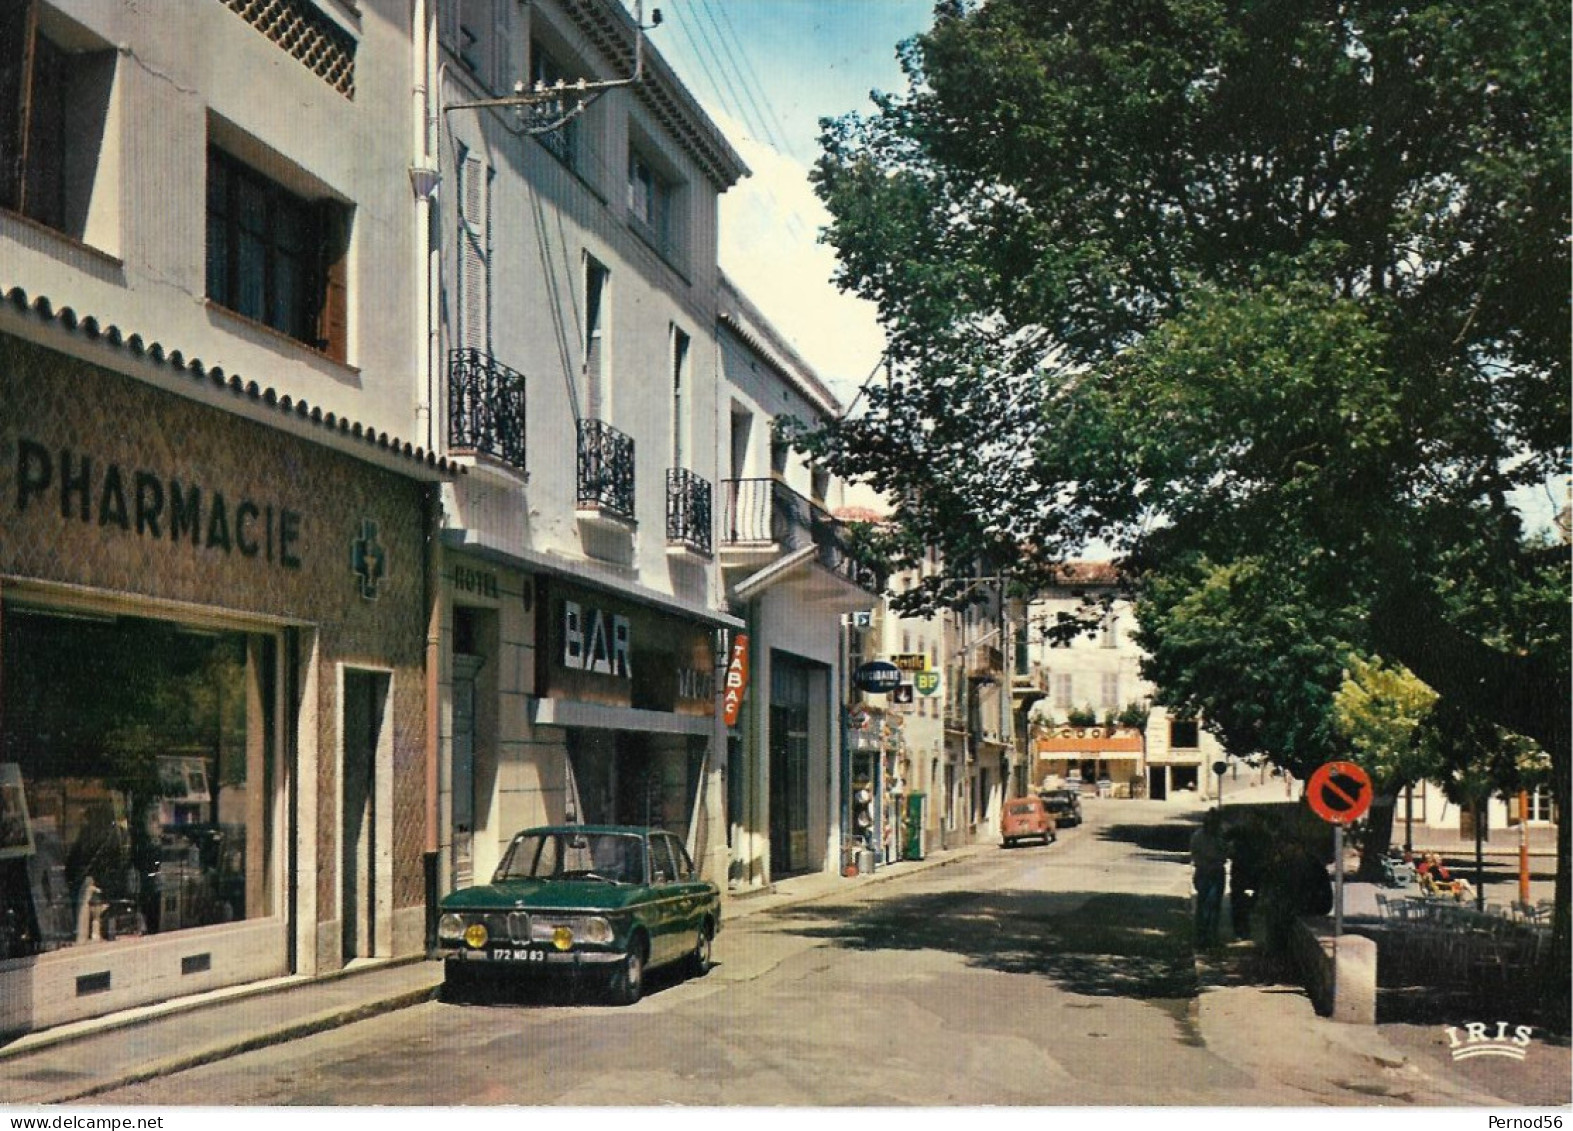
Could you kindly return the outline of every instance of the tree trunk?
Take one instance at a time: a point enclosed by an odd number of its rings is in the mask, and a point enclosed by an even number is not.
[[[1483,855],[1483,831],[1480,817],[1481,805],[1480,800],[1471,800],[1471,808],[1475,847],[1475,898],[1477,910],[1484,912],[1485,899],[1484,894]]]
[[[1397,797],[1397,792],[1384,792],[1375,798],[1371,807],[1361,845],[1361,856],[1356,878],[1364,882],[1382,883],[1383,877],[1382,861],[1391,844]]]

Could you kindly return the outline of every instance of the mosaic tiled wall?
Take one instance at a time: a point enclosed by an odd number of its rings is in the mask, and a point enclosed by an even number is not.
[[[408,908],[423,902],[424,737],[423,485],[357,459],[0,334],[0,575],[78,586],[119,597],[182,602],[234,613],[288,618],[315,626],[321,646],[317,836],[319,918],[334,919],[338,820],[334,756],[337,745],[336,664],[393,671],[393,907]],[[361,589],[376,574],[375,600],[366,598]]]

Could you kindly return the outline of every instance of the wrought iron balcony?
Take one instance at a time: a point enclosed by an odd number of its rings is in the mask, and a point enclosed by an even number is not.
[[[602,421],[586,418],[578,422],[577,505],[578,509],[611,516],[631,524],[635,521],[635,468],[633,439]]]
[[[861,560],[853,554],[848,535],[847,525],[813,502],[774,479],[725,480],[725,512],[723,516],[723,540],[731,546],[768,545],[789,553],[811,545],[817,549],[817,561],[826,569],[872,593],[883,587],[883,577],[876,564]]]
[[[713,553],[712,528],[712,487],[709,482],[691,471],[680,468],[672,468],[667,471],[667,542],[669,547],[690,549],[707,557]]]
[[[448,391],[449,447],[456,454],[485,454],[521,471],[526,468],[526,383],[523,375],[498,362],[485,352],[471,348],[450,350]]]

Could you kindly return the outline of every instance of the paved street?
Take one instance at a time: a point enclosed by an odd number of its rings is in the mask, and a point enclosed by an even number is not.
[[[980,852],[942,867],[736,921],[719,937],[716,969],[700,981],[655,981],[646,1000],[627,1010],[550,994],[481,1005],[426,1004],[95,1097],[100,1104],[219,1105],[694,1104],[705,1105],[1219,1105],[1567,1103],[1566,1049],[1538,1048],[1539,1058],[1488,1073],[1455,1074],[1433,1031],[1408,1032],[1403,1052],[1378,1029],[1325,1022],[1296,988],[1238,984],[1238,963],[1195,966],[1186,937],[1188,877],[1183,850],[1193,816],[1181,807],[1101,800],[1088,805],[1089,825],[1064,832],[1056,846]]]

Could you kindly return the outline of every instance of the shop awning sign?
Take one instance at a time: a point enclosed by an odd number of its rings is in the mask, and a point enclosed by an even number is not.
[[[1330,762],[1321,766],[1311,775],[1306,788],[1306,797],[1313,811],[1324,820],[1337,824],[1346,825],[1358,819],[1369,810],[1373,796],[1373,787],[1370,777],[1362,767],[1350,762]]]
[[[888,693],[902,683],[901,672],[894,664],[883,661],[869,661],[860,665],[854,672],[853,681],[856,687],[866,692],[882,694]]]
[[[723,719],[726,726],[730,727],[736,724],[745,694],[748,676],[749,638],[745,633],[734,634],[726,671],[723,693]]]

